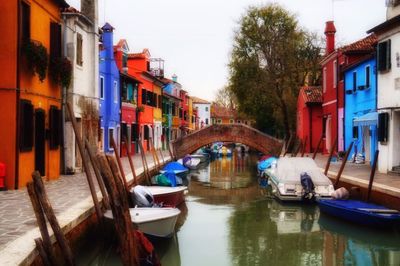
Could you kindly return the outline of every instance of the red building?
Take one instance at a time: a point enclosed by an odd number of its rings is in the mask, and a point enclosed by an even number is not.
[[[179,113],[181,121],[180,130],[181,128],[182,135],[185,135],[189,133],[189,97],[188,92],[182,89],[181,89],[179,93],[180,93],[181,104],[180,109],[180,113]]]
[[[371,46],[370,39],[366,38],[361,40],[337,49],[335,49],[335,36],[336,30],[333,21],[327,21],[325,31],[326,41],[326,48],[325,55],[321,61],[323,85],[322,83],[323,98],[322,109],[323,115],[323,119],[322,123],[323,127],[322,131],[324,135],[323,150],[325,152],[329,152],[337,137],[337,144],[335,148],[336,151],[343,151],[348,147],[344,147],[344,82],[341,69],[355,62],[366,55],[362,50],[362,46]]]
[[[321,135],[322,129],[322,87],[302,87],[299,92],[297,104],[297,137],[302,140],[303,143],[306,142],[306,147],[305,152],[307,153],[314,152],[317,147]]]

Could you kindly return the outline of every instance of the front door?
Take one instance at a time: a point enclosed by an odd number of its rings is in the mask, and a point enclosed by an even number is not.
[[[35,112],[35,170],[39,171],[41,175],[41,176],[45,176],[45,133],[46,135],[45,128],[45,111],[42,109],[36,109]]]

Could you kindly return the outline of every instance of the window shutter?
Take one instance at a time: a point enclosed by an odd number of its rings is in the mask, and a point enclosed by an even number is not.
[[[379,113],[378,118],[378,141],[383,142],[387,142],[388,140],[388,132],[389,114],[387,113]]]
[[[20,27],[21,31],[21,38],[23,42],[31,40],[30,39],[30,12],[30,6],[26,3],[22,1],[21,2],[21,23]]]
[[[76,63],[81,66],[82,66],[83,62],[82,48],[83,42],[82,35],[78,33],[77,34],[77,38],[76,59]]]
[[[49,115],[50,129],[50,149],[57,149],[61,143],[61,113],[59,109],[55,106],[51,106],[50,109]]]
[[[33,139],[34,133],[33,135],[34,130],[33,121],[34,120],[33,115],[33,106],[30,101],[26,100],[21,100],[20,103],[20,119],[19,123],[20,141],[20,151],[31,151],[33,146]]]
[[[50,56],[52,59],[61,57],[61,25],[55,22],[50,22]]]
[[[146,98],[147,94],[147,93],[145,89],[142,89],[142,104],[146,104],[147,102],[147,96]]]
[[[387,42],[386,40],[386,70],[390,70],[391,68],[391,41],[390,38]]]
[[[353,138],[356,139],[358,138],[358,127],[357,126],[353,126]]]

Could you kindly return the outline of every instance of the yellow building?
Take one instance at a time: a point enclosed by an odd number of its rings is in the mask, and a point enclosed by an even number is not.
[[[31,175],[34,170],[38,170],[42,176],[52,179],[57,178],[60,173],[60,138],[62,134],[61,129],[61,84],[50,77],[57,77],[61,71],[54,68],[53,62],[61,60],[61,19],[60,9],[69,6],[64,0],[8,0],[0,2],[2,13],[0,20],[3,38],[0,38],[0,45],[2,49],[0,59],[0,120],[2,124],[0,132],[0,162],[5,163],[7,168],[6,185],[8,189],[15,189],[25,186],[27,182],[31,180]],[[45,66],[50,61],[50,67]],[[47,70],[52,69],[52,74]]]
[[[189,131],[191,132],[195,130],[195,119],[193,119],[193,101],[191,97],[189,96],[188,100],[188,104],[189,108],[188,106],[189,118]]]

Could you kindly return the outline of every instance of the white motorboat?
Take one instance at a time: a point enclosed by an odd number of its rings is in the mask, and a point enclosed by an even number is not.
[[[130,213],[132,222],[137,226],[139,230],[148,235],[162,238],[169,237],[173,236],[175,226],[180,210],[176,208],[129,208]],[[112,210],[107,210],[104,215],[107,219],[113,219]]]
[[[190,156],[186,156],[185,158],[177,160],[177,162],[192,170],[197,169],[200,163],[201,163],[201,159],[199,158],[194,158],[191,154]]]
[[[277,163],[273,164],[271,168],[264,170],[272,187],[273,194],[282,201],[299,201],[324,198],[330,198],[332,193],[334,192],[334,188],[330,179],[321,172],[313,159],[300,157],[289,158],[283,157],[278,159]]]

